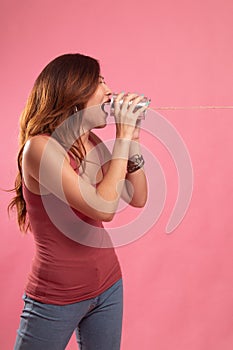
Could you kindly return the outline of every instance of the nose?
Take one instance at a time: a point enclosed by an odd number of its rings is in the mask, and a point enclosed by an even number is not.
[[[108,85],[105,84],[105,95],[109,96],[112,95],[112,91],[111,90],[108,86]]]

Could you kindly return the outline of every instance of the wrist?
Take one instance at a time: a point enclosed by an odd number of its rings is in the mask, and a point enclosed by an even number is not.
[[[127,171],[129,174],[134,172],[142,168],[145,162],[143,156],[138,154],[134,154],[133,156],[128,159],[127,167]]]
[[[139,142],[140,142],[140,138],[138,137],[134,137],[133,136],[132,141]]]
[[[117,133],[116,134],[116,139],[121,139],[125,140],[123,139],[131,141],[132,139],[132,134],[128,133],[130,134],[123,133],[125,134]]]
[[[141,148],[140,143],[132,139],[130,143],[129,157],[134,156],[132,155],[139,154],[140,156],[141,152]]]
[[[117,137],[114,144],[112,155],[112,159],[123,159],[127,160],[129,158],[129,154],[130,144],[131,140],[129,139]]]

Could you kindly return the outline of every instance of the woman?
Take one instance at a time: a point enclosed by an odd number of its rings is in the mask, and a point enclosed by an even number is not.
[[[79,54],[67,54],[56,58],[46,66],[36,80],[20,120],[20,147],[18,157],[19,172],[15,184],[16,195],[10,204],[10,208],[17,207],[19,228],[23,231],[31,230],[35,240],[36,252],[23,296],[24,304],[14,350],[65,349],[74,330],[80,349],[87,350],[102,349],[115,350],[120,349],[122,318],[122,277],[120,267],[110,239],[103,228],[102,222],[113,220],[121,196],[132,206],[142,207],[146,204],[147,192],[146,178],[142,167],[144,162],[140,152],[139,138],[140,132],[138,117],[148,106],[143,107],[134,112],[134,107],[143,97],[136,94],[118,94],[114,108],[116,131],[115,143],[111,154],[91,129],[105,127],[107,115],[102,107],[105,103],[109,103],[111,92],[100,73],[99,63],[94,58]],[[123,97],[123,104],[118,103]]]

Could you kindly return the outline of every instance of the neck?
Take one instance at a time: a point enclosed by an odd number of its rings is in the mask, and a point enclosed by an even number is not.
[[[88,144],[89,137],[90,135],[90,131],[86,131],[88,132],[83,133],[80,138],[82,142],[82,143],[84,146]]]

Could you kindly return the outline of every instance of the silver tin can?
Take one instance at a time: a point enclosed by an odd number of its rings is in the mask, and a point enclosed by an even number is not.
[[[145,106],[149,104],[151,100],[146,97],[145,97],[135,106],[134,111],[135,112],[140,108]],[[114,105],[115,99],[116,99],[118,95],[117,93],[113,93],[112,96],[110,104],[110,116],[114,116],[114,110],[115,106]],[[138,119],[145,119],[146,111],[147,110],[143,111],[141,115],[139,115]],[[119,102],[121,106],[123,102],[123,99],[122,98]],[[132,101],[131,102],[130,100],[129,105],[131,105]]]

